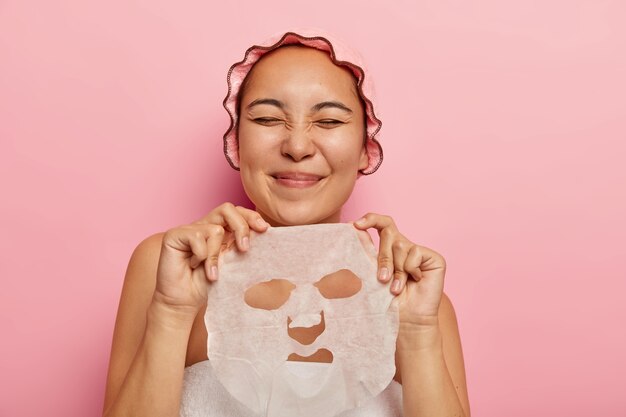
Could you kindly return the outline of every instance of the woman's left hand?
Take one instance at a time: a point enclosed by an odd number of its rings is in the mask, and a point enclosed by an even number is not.
[[[416,245],[400,233],[393,219],[389,216],[373,213],[369,213],[353,223],[357,229],[364,230],[372,227],[377,229],[380,239],[378,255],[378,279],[382,282],[391,282],[391,292],[399,297],[400,306],[400,323],[424,326],[436,326],[438,322],[438,311],[442,296],[446,266],[444,258],[438,253],[427,247]]]

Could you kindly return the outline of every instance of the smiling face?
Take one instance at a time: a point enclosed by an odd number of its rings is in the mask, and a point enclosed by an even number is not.
[[[241,180],[245,191],[263,218],[273,226],[339,222],[341,209],[353,190],[359,169],[368,167],[368,158],[364,143],[365,130],[363,109],[355,84],[355,78],[349,70],[335,65],[326,53],[317,49],[299,46],[280,47],[269,53],[256,63],[248,76],[245,91],[241,97],[238,132]]]

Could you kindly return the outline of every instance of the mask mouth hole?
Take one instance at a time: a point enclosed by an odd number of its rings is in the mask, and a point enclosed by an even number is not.
[[[320,348],[316,352],[309,356],[301,356],[295,353],[291,353],[286,361],[312,362],[323,363],[332,363],[334,358],[333,354],[329,350],[325,348]]]

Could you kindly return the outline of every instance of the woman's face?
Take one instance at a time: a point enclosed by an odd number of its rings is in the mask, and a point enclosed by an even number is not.
[[[288,46],[271,51],[255,64],[249,75],[246,89],[241,99],[238,133],[241,180],[246,193],[264,219],[274,226],[296,225],[318,223],[339,222],[341,208],[353,190],[359,169],[365,169],[369,163],[364,143],[365,130],[363,109],[356,88],[353,76],[349,70],[334,65],[326,53],[312,48]]]

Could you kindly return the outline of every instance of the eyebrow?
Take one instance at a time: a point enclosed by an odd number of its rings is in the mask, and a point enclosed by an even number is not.
[[[312,112],[316,112],[322,109],[327,108],[337,108],[351,114],[354,112],[351,109],[342,103],[338,101],[325,101],[316,104],[310,108]],[[263,104],[275,106],[283,110],[287,107],[282,101],[276,99],[268,98],[261,98],[253,101],[245,108],[250,109],[255,106]]]
[[[284,103],[278,100],[270,98],[260,98],[262,99],[257,99],[251,102],[246,108],[249,109],[257,105],[261,105],[263,104],[276,106],[282,110],[286,107]]]
[[[337,101],[323,101],[325,102],[318,103],[311,108],[312,111],[315,112],[325,108],[337,108],[351,114],[353,113],[351,109],[342,103]]]

